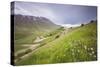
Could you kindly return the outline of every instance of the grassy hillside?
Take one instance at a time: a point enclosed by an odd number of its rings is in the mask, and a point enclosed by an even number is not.
[[[31,16],[23,15],[14,15],[14,38],[16,38],[14,40],[14,44],[15,54],[17,50],[18,51],[25,48],[26,47],[22,47],[21,45],[26,44],[33,44],[33,43],[37,36],[44,36],[44,34],[48,33],[59,28],[60,26],[57,25],[53,23],[53,22],[46,18],[42,17]],[[13,16],[13,15],[11,16],[12,18]]]
[[[90,23],[86,25],[82,26],[72,30],[73,31],[67,32],[66,30],[63,32],[67,33],[65,34],[60,35],[60,37],[55,39],[55,40],[50,41],[43,46],[40,46],[42,47],[36,49],[34,53],[28,57],[26,57],[26,58],[19,61],[14,64],[16,65],[20,65],[35,64],[39,64],[54,63],[72,62],[87,61],[93,61],[97,60],[97,26],[96,22],[92,22],[94,23]]]

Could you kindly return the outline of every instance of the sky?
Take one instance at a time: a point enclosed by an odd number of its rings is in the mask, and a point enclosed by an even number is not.
[[[89,21],[97,18],[97,7],[95,6],[85,6],[75,5],[61,4],[44,3],[29,2],[24,2],[16,1],[14,7],[15,8],[11,11],[14,11],[14,14],[30,15],[33,16],[40,16],[45,17],[49,19],[54,23],[60,25],[76,25],[76,26],[82,23],[86,23],[89,22]]]

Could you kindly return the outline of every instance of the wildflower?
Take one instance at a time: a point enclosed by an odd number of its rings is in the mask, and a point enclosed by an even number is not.
[[[84,46],[85,49],[87,49],[87,46]]]
[[[94,54],[94,51],[92,51],[92,54]]]
[[[95,57],[96,57],[96,55],[92,56]]]
[[[92,56],[91,52],[89,55]]]
[[[93,48],[89,48],[92,50],[93,50]]]

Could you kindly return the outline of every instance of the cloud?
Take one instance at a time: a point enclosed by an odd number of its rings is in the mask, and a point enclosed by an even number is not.
[[[17,3],[15,4],[14,13],[17,14],[27,15],[36,16],[40,16],[45,17],[49,19],[54,22],[58,22],[60,20],[56,18],[58,18],[58,17],[53,10],[48,7],[49,6],[43,5],[46,7],[42,7],[39,5],[34,5],[33,3],[30,7],[30,4],[27,4],[21,3],[24,4],[22,5],[21,4]],[[24,7],[23,5],[25,5],[27,6]]]
[[[73,27],[78,27],[82,24],[62,24],[60,25],[68,28]]]
[[[39,3],[25,2],[15,2],[15,8],[12,12],[14,11],[16,15],[17,14],[27,15],[36,16],[40,16],[45,17],[49,19],[56,24],[81,24],[81,23],[89,21],[94,19],[97,15],[96,11],[97,13],[97,8],[92,6],[77,6],[73,5],[75,6],[69,5],[63,5],[53,4]]]
[[[14,9],[14,13],[17,14],[28,15],[32,15],[32,13],[30,11],[26,10],[23,8],[17,5],[15,5]]]

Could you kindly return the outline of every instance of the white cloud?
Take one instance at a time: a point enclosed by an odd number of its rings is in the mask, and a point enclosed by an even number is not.
[[[62,24],[60,25],[68,28],[73,27],[78,27],[82,24]]]
[[[28,15],[32,15],[32,13],[19,6],[17,5],[15,5],[14,9],[14,13],[17,14]]]
[[[15,9],[14,10],[15,14],[29,15],[33,16],[31,15],[36,16],[40,16],[45,17],[49,19],[55,23],[57,23],[55,24],[59,23],[59,20],[61,23],[60,19],[56,19],[60,17],[58,16],[53,12],[55,11],[52,11],[49,7],[45,5],[45,7],[42,7],[39,5],[40,6],[36,5],[32,4],[34,5],[30,7],[28,4],[23,4],[28,6],[25,7],[23,6],[18,3],[15,4]],[[27,7],[28,7],[28,8],[27,9]]]

